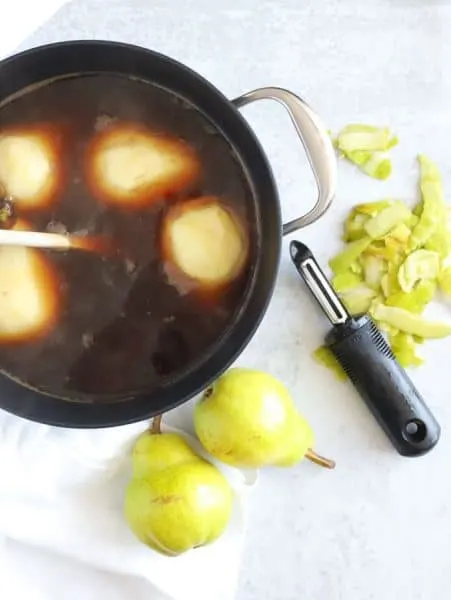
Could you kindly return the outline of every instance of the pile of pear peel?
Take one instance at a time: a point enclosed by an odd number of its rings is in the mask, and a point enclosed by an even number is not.
[[[451,321],[431,318],[428,314],[436,301],[446,301],[451,294],[451,208],[446,204],[442,177],[438,165],[421,153],[418,157],[419,171],[419,198],[413,208],[401,200],[386,198],[378,201],[358,204],[353,207],[344,224],[343,239],[347,246],[328,262],[333,275],[332,284],[350,313],[354,316],[368,312],[384,334],[399,363],[404,367],[417,367],[425,363],[420,351],[425,341],[451,336]],[[388,151],[399,142],[387,127],[352,124],[341,130],[333,142],[340,156],[353,163],[366,174],[378,179],[385,179],[391,175],[392,167]],[[347,376],[328,348],[323,346],[313,353],[316,360],[333,371],[340,380],[347,380]]]
[[[135,443],[132,454],[133,476],[127,488],[125,502],[125,514],[128,525],[139,540],[153,549],[167,556],[177,556],[194,548],[205,546],[220,537],[227,527],[231,515],[234,498],[230,484],[218,468],[197,454],[182,435],[175,433],[161,433],[161,416],[154,419],[152,427],[141,435]],[[220,377],[201,397],[194,408],[194,424],[197,437],[210,456],[228,465],[239,468],[272,466],[287,467],[295,465],[305,457],[319,465],[331,469],[335,467],[335,462],[317,454],[313,449],[314,435],[310,425],[299,413],[287,389],[279,380],[264,372],[242,368],[233,368]]]

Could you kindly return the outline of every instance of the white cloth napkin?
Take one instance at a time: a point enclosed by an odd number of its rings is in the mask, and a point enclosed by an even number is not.
[[[132,576],[148,581],[147,598],[151,600],[230,600],[234,594],[243,534],[243,503],[247,489],[257,480],[255,471],[243,472],[219,465],[236,492],[234,510],[228,528],[221,538],[211,546],[198,549],[176,558],[163,557],[137,541],[127,528],[122,512],[125,486],[130,474],[130,450],[137,435],[145,429],[145,423],[103,430],[85,431],[61,429],[35,424],[1,413],[0,418],[0,536],[4,537],[0,550],[0,588],[9,592],[3,596],[9,600],[53,600],[92,597],[86,594],[80,594],[80,586],[92,592],[92,568]],[[72,570],[66,562],[52,561],[48,552],[76,561],[77,579],[71,577],[63,596],[61,587],[54,582]],[[35,547],[35,556],[26,556],[33,575],[24,578],[23,553],[29,553]],[[117,595],[118,600],[129,600],[132,594],[124,589],[123,595]],[[188,439],[198,451],[203,452],[197,441],[188,434]],[[90,566],[83,572],[82,563]],[[47,557],[42,558],[43,549]]]

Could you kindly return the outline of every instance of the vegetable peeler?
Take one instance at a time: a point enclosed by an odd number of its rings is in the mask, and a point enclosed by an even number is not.
[[[386,340],[368,315],[352,317],[339,298],[307,246],[298,241],[291,241],[290,252],[294,265],[315,298],[333,325],[332,330],[326,335],[325,342],[381,426],[399,454],[411,457],[423,455],[432,449],[438,442],[440,435],[440,426],[403,368],[399,364]]]

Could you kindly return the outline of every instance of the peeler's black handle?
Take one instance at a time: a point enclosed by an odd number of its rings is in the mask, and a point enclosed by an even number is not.
[[[418,456],[426,453],[436,445],[440,436],[440,426],[426,405],[422,397],[403,368],[399,365],[386,341],[368,315],[353,319],[349,319],[345,324],[335,326],[326,337],[326,342],[356,388],[400,454],[406,456]]]

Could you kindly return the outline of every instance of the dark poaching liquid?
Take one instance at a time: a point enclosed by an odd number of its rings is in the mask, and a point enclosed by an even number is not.
[[[112,235],[124,251],[125,259],[110,258],[78,251],[44,251],[47,259],[56,267],[61,279],[62,314],[53,329],[42,337],[14,343],[0,343],[0,368],[14,378],[50,394],[81,401],[89,399],[90,394],[124,394],[143,388],[153,390],[192,366],[206,354],[225,331],[242,300],[248,279],[254,244],[251,192],[243,171],[230,146],[202,114],[168,92],[150,84],[110,75],[90,75],[59,80],[29,91],[0,107],[0,129],[18,125],[24,132],[29,125],[48,123],[62,132],[61,167],[65,173],[65,182],[56,204],[36,213],[20,213],[36,230],[45,231],[64,228],[68,231]],[[152,130],[184,139],[196,150],[200,158],[203,173],[195,188],[186,190],[177,197],[162,198],[147,207],[134,210],[101,204],[90,195],[84,180],[83,162],[86,148],[96,131],[109,122],[110,118],[141,123]],[[231,205],[249,228],[251,243],[249,263],[241,276],[218,295],[207,299],[195,293],[183,293],[167,279],[159,249],[159,229],[162,217],[171,203],[204,194],[219,196]]]

